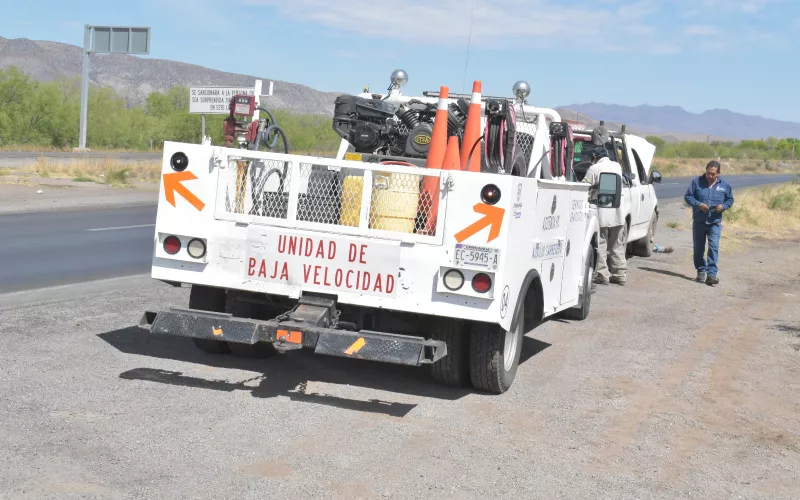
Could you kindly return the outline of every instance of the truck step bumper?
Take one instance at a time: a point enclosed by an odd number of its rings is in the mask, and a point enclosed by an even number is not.
[[[445,342],[410,336],[363,330],[357,332],[313,326],[296,321],[259,320],[235,317],[227,313],[217,313],[188,309],[174,308],[157,312],[146,311],[138,326],[155,334],[223,341],[252,345],[261,342],[271,343],[280,351],[308,348],[319,354],[413,366],[419,366],[436,362],[447,355]]]

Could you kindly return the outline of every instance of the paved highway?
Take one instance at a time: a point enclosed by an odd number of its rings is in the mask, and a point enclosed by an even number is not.
[[[121,276],[149,273],[156,210],[155,206],[95,210],[83,210],[5,215],[0,217],[0,293]]]
[[[746,175],[724,176],[723,172],[724,179],[731,185],[734,190],[734,199],[736,195],[736,189],[774,183],[782,183],[797,179],[800,180],[800,175]],[[676,177],[672,178],[664,178],[660,184],[655,184],[656,193],[659,199],[666,199],[683,197],[689,184],[694,177]]]
[[[99,279],[149,273],[152,250],[152,240],[156,211],[155,206],[38,213],[0,216],[0,275],[0,293]],[[691,178],[670,178],[655,186],[660,200],[682,197]],[[800,177],[796,176],[732,176],[726,178],[734,188],[786,181]]]

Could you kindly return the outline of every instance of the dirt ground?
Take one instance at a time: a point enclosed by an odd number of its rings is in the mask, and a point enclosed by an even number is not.
[[[517,379],[509,392],[500,396],[443,388],[430,381],[422,370],[297,353],[264,360],[201,354],[187,339],[157,338],[135,328],[144,310],[187,306],[188,290],[140,280],[78,293],[62,292],[54,300],[0,296],[0,364],[0,490],[7,498],[62,498],[69,495],[96,498],[504,498],[610,498],[797,499],[800,482],[800,253],[794,241],[743,240],[727,233],[720,261],[720,285],[713,287],[693,282],[690,231],[667,223],[686,223],[683,208],[674,202],[664,209],[656,240],[674,246],[676,252],[629,260],[629,284],[601,286],[593,296],[590,318],[580,323],[554,319],[527,333]]]
[[[188,290],[141,279],[0,297],[0,366],[0,496],[7,498],[386,498],[610,498],[797,499],[800,485],[800,239],[776,242],[725,229],[718,287],[693,282],[691,238],[685,208],[675,201],[664,204],[656,242],[674,246],[676,252],[629,260],[629,284],[597,287],[589,319],[577,323],[554,318],[527,334],[516,381],[510,391],[500,397],[440,387],[426,378],[424,370],[295,353],[264,360],[202,354],[186,339],[154,337],[135,327],[143,311],[187,306]],[[0,185],[0,212],[57,209],[78,204],[132,204],[155,201],[157,191],[52,180],[44,186]]]

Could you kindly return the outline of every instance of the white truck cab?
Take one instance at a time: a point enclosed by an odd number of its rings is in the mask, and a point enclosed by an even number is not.
[[[595,211],[588,203],[588,185],[576,179],[569,160],[553,165],[569,131],[556,111],[527,105],[525,85],[517,83],[514,98],[479,98],[481,129],[501,114],[510,120],[493,122],[474,157],[481,170],[425,168],[426,149],[435,121],[425,117],[426,102],[435,109],[448,104],[448,123],[453,117],[455,134],[461,140],[457,123],[465,118],[464,101],[427,95],[413,99],[402,95],[397,84],[386,94],[337,98],[333,126],[344,138],[337,159],[166,141],[153,246],[152,278],[176,285],[191,285],[188,308],[146,311],[139,325],[153,333],[189,337],[204,351],[222,353],[256,347],[282,352],[305,349],[321,354],[419,366],[428,365],[437,381],[500,394],[512,386],[526,332],[545,318],[558,314],[577,319],[587,318],[591,300],[590,285],[596,258],[598,228]],[[623,181],[614,174],[603,174],[600,201],[605,206],[619,206]],[[504,144],[497,144],[494,124],[504,128]]]
[[[603,146],[592,144],[592,130],[575,130],[575,150],[574,167],[578,178],[582,179],[591,164],[591,153],[594,148],[604,147],[610,159],[619,163],[623,171],[623,186],[621,206],[626,217],[626,237],[630,253],[642,257],[650,257],[652,249],[652,241],[656,231],[659,214],[658,209],[658,201],[653,184],[661,182],[662,178],[658,171],[650,171],[655,151],[655,146],[642,137],[626,133],[624,125],[620,132],[609,132]]]

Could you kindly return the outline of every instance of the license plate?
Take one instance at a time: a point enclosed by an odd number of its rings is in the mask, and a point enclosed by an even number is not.
[[[458,267],[463,266],[468,266],[494,270],[498,269],[500,251],[496,248],[475,246],[471,245],[456,244],[454,252],[454,266]]]

